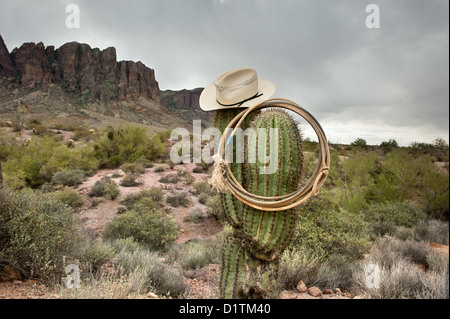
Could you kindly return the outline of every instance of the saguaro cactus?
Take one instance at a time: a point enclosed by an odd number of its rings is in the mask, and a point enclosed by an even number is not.
[[[234,197],[229,191],[221,195],[225,218],[233,228],[233,233],[226,241],[224,246],[221,282],[221,293],[223,298],[272,298],[277,297],[278,288],[276,278],[279,255],[285,249],[291,238],[294,231],[297,219],[296,208],[283,211],[270,212],[258,210],[244,204]],[[250,127],[254,129],[256,134],[256,148],[259,144],[261,129],[266,130],[273,128],[278,129],[278,160],[276,173],[270,174],[260,174],[260,170],[264,165],[256,155],[257,162],[253,163],[246,161],[242,164],[233,162],[230,166],[234,176],[249,192],[263,196],[276,196],[288,194],[297,189],[301,177],[303,162],[302,146],[300,133],[294,120],[285,112],[280,109],[273,109],[256,113],[240,126],[244,129]],[[223,131],[226,126],[240,110],[216,110],[215,126]],[[267,146],[270,144],[270,134],[265,134]],[[245,151],[253,149],[248,144],[244,146]],[[233,153],[240,152],[234,144]]]

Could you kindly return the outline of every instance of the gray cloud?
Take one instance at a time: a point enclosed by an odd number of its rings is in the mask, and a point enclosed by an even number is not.
[[[279,0],[180,0],[128,1],[80,0],[72,2],[79,5],[81,12],[81,29],[66,29],[64,22],[66,17],[65,6],[73,1],[17,1],[3,0],[0,12],[0,31],[9,49],[30,41],[59,46],[68,41],[84,42],[102,49],[111,46],[116,47],[119,59],[141,61],[155,70],[161,89],[176,89],[206,86],[220,74],[229,69],[246,65],[253,66],[261,76],[271,79],[277,86],[276,96],[294,100],[312,112],[323,124],[331,141],[346,143],[362,137],[375,144],[393,137],[403,146],[415,141],[430,142],[439,136],[448,140],[449,123],[448,62],[449,29],[448,0],[371,0],[365,1],[343,0]],[[366,7],[371,2],[380,6],[380,29],[369,29],[365,27]]]

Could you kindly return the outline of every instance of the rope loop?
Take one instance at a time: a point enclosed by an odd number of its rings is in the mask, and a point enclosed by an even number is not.
[[[232,129],[232,133],[228,139],[229,140],[235,135],[236,131],[247,116],[252,112],[265,108],[274,107],[285,108],[299,115],[309,123],[317,135],[319,142],[319,158],[314,173],[304,186],[289,194],[285,195],[270,197],[266,197],[253,194],[246,191],[234,176],[228,164],[223,157],[226,152],[228,145],[225,140],[225,134],[222,135],[219,145],[218,153],[214,156],[215,162],[212,176],[208,181],[217,191],[224,193],[228,190],[243,203],[254,208],[265,211],[275,211],[286,210],[297,206],[303,203],[310,198],[318,194],[329,173],[330,167],[330,152],[327,140],[324,132],[317,120],[307,111],[299,105],[289,100],[283,99],[269,99],[243,111],[230,121],[225,130]]]

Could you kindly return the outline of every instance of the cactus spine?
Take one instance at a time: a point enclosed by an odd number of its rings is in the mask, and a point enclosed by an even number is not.
[[[296,208],[284,211],[270,212],[255,209],[244,204],[234,197],[229,191],[221,195],[225,219],[233,228],[233,235],[227,239],[224,247],[221,283],[222,298],[276,298],[278,289],[276,279],[279,255],[287,246],[293,234],[297,219]],[[287,113],[279,109],[272,109],[267,111],[255,113],[240,126],[245,130],[248,126],[256,130],[256,148],[260,145],[259,141],[261,129],[265,130],[267,156],[269,152],[270,139],[269,128],[278,128],[278,140],[273,142],[278,143],[278,160],[276,173],[270,174],[260,174],[260,169],[264,167],[257,155],[255,164],[247,161],[241,164],[233,162],[231,168],[236,179],[250,192],[263,196],[276,196],[288,194],[297,188],[301,177],[303,161],[301,137],[295,122]],[[220,110],[216,112],[214,123],[222,132],[226,126],[241,110]],[[250,150],[255,149],[246,144],[244,150]],[[239,152],[233,144],[233,153]]]

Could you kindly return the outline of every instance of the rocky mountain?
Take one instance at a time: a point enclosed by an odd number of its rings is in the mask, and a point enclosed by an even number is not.
[[[142,62],[124,61],[117,61],[116,51],[114,47],[101,50],[82,43],[74,42],[67,43],[58,48],[41,43],[25,43],[9,52],[0,35],[0,118],[5,118],[14,113],[19,99],[24,107],[25,113],[56,118],[75,116],[77,118],[102,122],[110,118],[142,123],[157,128],[186,124],[197,116],[206,120],[210,117],[199,109],[198,100],[201,89],[176,91],[160,91],[154,70],[146,66]]]
[[[200,109],[199,102],[200,95],[204,88],[194,88],[196,89],[189,90],[185,89],[176,91],[170,90],[165,90],[160,92],[160,104],[172,110],[176,110],[182,114],[186,114],[184,116],[191,120],[196,119],[200,119],[206,121],[210,121],[210,112],[205,112]]]

